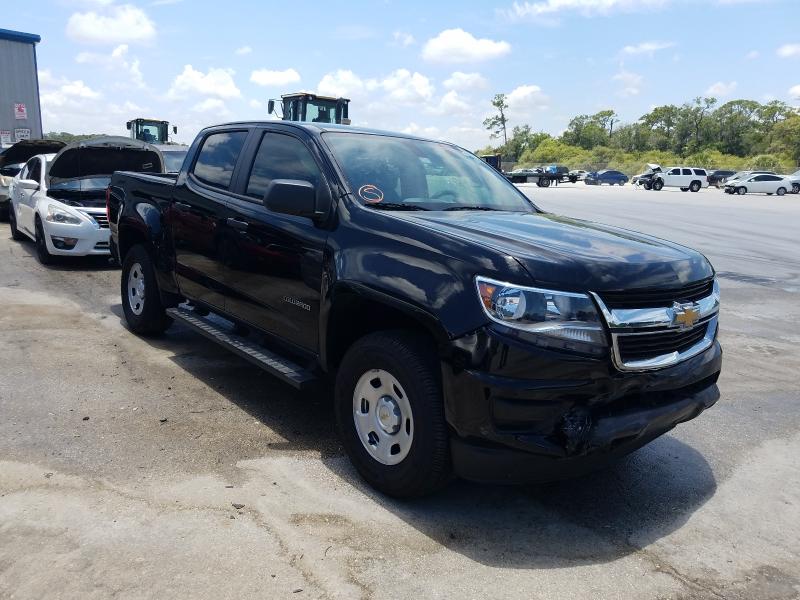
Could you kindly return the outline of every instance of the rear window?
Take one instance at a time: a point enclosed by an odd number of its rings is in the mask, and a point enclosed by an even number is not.
[[[682,170],[682,175],[692,175],[692,173],[691,169],[685,168],[683,169]]]
[[[705,170],[701,169],[694,169],[694,174],[700,176],[706,176],[707,174]]]
[[[193,171],[194,176],[203,182],[214,187],[229,188],[235,166],[247,136],[247,131],[235,131],[233,132],[224,132],[211,134],[205,139],[198,155]]]

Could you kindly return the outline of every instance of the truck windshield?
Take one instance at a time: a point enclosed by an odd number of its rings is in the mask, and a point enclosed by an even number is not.
[[[306,120],[311,122],[324,123],[336,123],[336,101],[324,100],[316,99],[307,103],[306,110]]]
[[[503,176],[476,156],[462,149],[443,143],[382,135],[336,132],[325,132],[324,136],[345,176],[353,194],[365,205],[378,209],[385,208],[415,210],[494,210],[532,213],[537,211],[530,201]]]

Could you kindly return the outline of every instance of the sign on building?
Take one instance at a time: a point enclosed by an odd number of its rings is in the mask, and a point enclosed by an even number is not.
[[[9,130],[0,130],[0,145],[7,145],[12,143],[12,132]]]
[[[15,103],[14,106],[15,119],[20,120],[25,120],[28,118],[27,113],[27,106],[23,103]]]
[[[15,137],[15,141],[18,142],[24,140],[29,140],[31,137],[31,130],[28,128],[19,128],[14,130]]]

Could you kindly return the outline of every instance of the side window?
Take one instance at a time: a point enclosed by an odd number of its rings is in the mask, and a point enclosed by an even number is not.
[[[765,175],[764,178],[765,181],[780,181],[782,178],[778,176],[772,175]]]
[[[206,184],[227,189],[230,184],[236,162],[244,144],[247,135],[247,131],[236,131],[211,134],[204,141],[193,169],[193,175]]]
[[[41,161],[38,159],[32,159],[29,163],[29,171],[28,178],[37,182],[37,183],[41,183]]]
[[[29,164],[26,164],[20,172],[19,175],[19,179],[21,180],[28,179],[29,169]]]
[[[698,176],[706,176],[707,174],[705,170],[701,169],[694,169],[694,174]]]
[[[265,195],[269,183],[275,179],[290,179],[307,181],[317,185],[321,179],[321,174],[316,162],[310,152],[300,140],[288,135],[267,132],[263,137],[257,153],[255,157],[246,188],[246,195],[260,199]]]
[[[684,168],[683,170],[682,168],[682,174],[691,176],[692,174],[692,173],[691,169]]]
[[[768,180],[768,176],[763,175],[759,175],[757,176],[752,178],[751,181],[764,181]]]
[[[681,170],[678,168],[674,168],[668,173],[671,175],[679,175],[681,174]]]

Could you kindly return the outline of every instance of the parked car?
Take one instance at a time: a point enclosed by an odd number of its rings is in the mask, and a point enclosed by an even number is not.
[[[768,175],[776,175],[775,171],[760,171],[747,170],[738,172],[726,179],[726,184],[730,184],[737,180],[746,179],[753,175],[767,174]]]
[[[671,167],[654,175],[651,184],[652,189],[658,191],[666,187],[676,187],[684,191],[698,192],[701,188],[708,187],[708,175],[705,169],[693,167]]]
[[[708,172],[708,182],[709,186],[714,186],[718,188],[723,187],[727,179],[735,175],[737,173],[735,171],[727,170],[714,170]]]
[[[588,173],[588,171],[579,169],[580,170],[573,170],[569,171],[569,174],[571,181],[574,177],[574,181],[583,181]]]
[[[753,174],[753,175],[730,181],[725,185],[724,189],[725,193],[743,195],[749,193],[764,193],[768,195],[776,194],[780,196],[792,191],[793,181],[787,177],[771,174]]]
[[[113,245],[122,263],[121,294],[124,315],[131,332],[158,335],[176,320],[301,390],[329,378],[335,380],[334,411],[345,450],[364,480],[392,496],[418,496],[440,488],[455,474],[471,480],[509,483],[559,478],[590,470],[632,451],[713,405],[719,396],[716,384],[722,364],[717,334],[719,293],[711,264],[696,251],[646,235],[542,212],[518,189],[474,155],[448,143],[335,125],[267,121],[213,126],[200,131],[179,174],[163,176],[118,172],[112,176],[108,203]]]
[[[628,177],[620,171],[612,170],[600,170],[602,171],[588,173],[584,179],[584,183],[588,185],[600,185],[604,184],[621,186],[628,182]]]
[[[149,144],[128,138],[106,137],[69,144],[55,154],[40,154],[28,160],[10,186],[11,203],[9,217],[12,236],[16,241],[28,238],[35,241],[38,260],[48,265],[56,255],[71,256],[110,255],[108,219],[106,212],[106,192],[112,172],[122,170],[158,173],[163,172],[163,160],[159,151]]]
[[[0,157],[0,218],[8,218],[10,192],[9,188],[14,177],[21,171],[25,164],[32,156],[57,152],[65,146],[64,142],[53,140],[24,140],[13,145],[4,150]]]
[[[634,185],[643,187],[647,190],[651,189],[652,178],[657,173],[661,172],[661,168],[658,164],[647,163],[645,171],[632,177],[631,182]]]
[[[800,193],[800,169],[792,174],[786,177],[792,182],[793,189],[791,191],[795,194]]]

